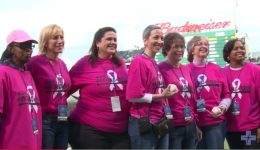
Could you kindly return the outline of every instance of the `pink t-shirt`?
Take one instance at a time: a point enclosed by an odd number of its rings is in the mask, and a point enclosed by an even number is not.
[[[42,116],[40,102],[38,94],[35,85],[32,79],[31,83],[31,76],[29,71],[21,71],[26,85],[25,87],[23,80],[18,69],[5,65],[1,65],[0,68],[0,111],[1,115],[0,134],[0,149],[41,149],[42,137]],[[35,137],[33,130],[31,119],[32,119],[30,100],[26,90],[26,86],[32,96],[33,96],[33,114],[36,121],[39,133]]]
[[[240,76],[239,77],[240,70],[231,70],[232,80],[231,82],[230,72],[230,68],[231,67],[227,66],[223,69],[223,71],[227,78],[229,85],[230,92],[232,93],[232,102],[235,102],[235,99],[234,88],[238,87],[238,90],[236,96],[236,102],[238,102],[239,103],[240,115],[234,116],[236,115],[232,115],[232,110],[230,106],[230,109],[227,111],[226,116],[226,131],[229,132],[236,132],[249,131],[257,128],[259,124],[259,120],[260,116],[259,113],[260,91],[260,67],[254,64],[250,63],[246,63],[242,68]]]
[[[166,62],[165,61],[158,64],[158,66],[165,82],[165,85],[171,84],[175,84],[177,87],[179,92],[171,98],[168,98],[169,104],[170,107],[173,115],[173,122],[175,126],[179,126],[186,125],[191,122],[192,122],[196,114],[195,115],[194,111],[196,108],[196,96],[194,92],[194,89],[192,81],[192,77],[190,69],[186,66],[180,64],[180,68],[172,67]],[[185,121],[184,107],[188,107],[187,106],[190,106],[191,116],[191,120],[187,121]],[[186,103],[186,95],[187,97],[187,101],[188,105]],[[187,92],[182,92],[184,91],[189,91]]]
[[[197,99],[200,99],[199,92],[200,86],[199,88],[200,82],[205,81],[205,85],[201,87],[201,98],[204,99],[205,103],[206,109],[211,112],[213,108],[214,107],[219,105],[222,99],[230,98],[230,94],[228,86],[227,80],[221,68],[217,65],[210,62],[206,65],[205,74],[204,73],[204,67],[193,65],[193,63],[188,64],[187,66],[191,69],[193,78],[193,83],[195,86],[195,90],[197,90]],[[216,124],[221,122],[225,120],[225,116],[223,115],[217,118],[215,118],[208,112],[197,112],[197,108],[195,112],[198,114],[198,120],[197,125],[200,126],[206,126]]]
[[[78,61],[71,69],[69,72],[73,84],[69,95],[80,89],[80,96],[78,102],[74,108],[70,113],[69,117],[74,121],[80,124],[89,125],[97,129],[105,132],[120,133],[126,132],[128,130],[129,110],[129,103],[125,100],[125,96],[127,80],[127,69],[125,63],[121,58],[122,65],[119,67],[114,64],[112,69],[112,59],[102,59],[96,60],[94,69],[91,65],[91,63],[89,60],[89,56],[85,56]],[[115,80],[116,96],[119,96],[120,103],[121,107],[121,111],[113,112],[112,107],[111,97],[115,96],[114,92],[113,75]]]
[[[37,88],[40,98],[41,102],[42,112],[43,114],[48,113],[56,115],[58,114],[58,105],[67,105],[67,101],[66,100],[68,96],[67,97],[67,92],[69,91],[71,84],[71,82],[67,68],[64,62],[60,59],[59,58],[61,68],[62,78],[55,75],[58,73],[60,73],[59,65],[58,61],[52,60],[50,60],[53,66],[56,73],[56,74],[54,72],[50,63],[46,57],[45,55],[38,55],[33,57],[32,57],[28,63],[26,65],[31,72]],[[58,86],[58,81],[62,83],[61,88],[59,87]],[[61,94],[62,96],[62,101],[61,98]]]
[[[128,73],[128,81],[126,93],[126,100],[135,99],[143,97],[146,93],[153,94],[159,94],[163,92],[163,88],[160,87],[164,87],[163,78],[161,75],[157,76],[157,72],[155,66],[153,66],[157,63],[154,61],[153,62],[147,57],[143,55],[137,55],[133,61],[131,62]],[[163,99],[160,99],[152,101],[150,114],[149,114],[151,121],[156,122],[163,118],[165,115],[163,108],[163,107],[165,100]],[[132,102],[130,113],[133,117],[140,118],[139,114],[138,116],[137,105],[135,104],[138,104],[139,111],[142,117],[147,116],[146,113],[148,112],[150,104],[148,103],[136,103]],[[168,101],[166,98],[166,103],[168,103]],[[161,83],[162,85],[159,84]]]

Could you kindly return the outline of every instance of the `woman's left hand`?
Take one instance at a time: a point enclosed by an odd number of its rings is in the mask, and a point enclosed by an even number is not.
[[[257,132],[257,143],[260,143],[260,129],[258,127]]]
[[[223,115],[226,111],[226,107],[222,106],[218,106],[219,109],[220,107],[221,113],[217,114],[218,115],[213,114],[213,117],[217,118]]]
[[[201,130],[196,126],[197,132],[197,140],[200,141],[202,140],[202,134],[203,134]]]

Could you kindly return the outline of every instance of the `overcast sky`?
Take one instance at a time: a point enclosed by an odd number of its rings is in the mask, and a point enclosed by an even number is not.
[[[209,23],[211,19],[215,22],[231,21],[231,27],[234,28],[234,0],[145,0],[61,0],[1,0],[0,9],[0,55],[6,46],[6,37],[13,29],[22,29],[29,33],[32,38],[38,40],[39,34],[42,28],[50,24],[56,24],[62,27],[65,33],[65,50],[61,57],[70,67],[79,59],[88,53],[95,32],[100,28],[106,26],[114,27],[117,31],[118,43],[118,50],[123,50],[132,49],[135,45],[142,46],[142,32],[144,28],[150,24],[170,22],[174,26],[182,26],[188,21],[196,24]],[[236,23],[238,27],[238,31],[241,35],[247,33],[250,38],[260,42],[260,31],[259,6],[260,0],[238,0],[238,6],[236,9]],[[249,51],[259,51],[260,44],[248,39]],[[34,51],[33,55],[38,54],[38,46]]]

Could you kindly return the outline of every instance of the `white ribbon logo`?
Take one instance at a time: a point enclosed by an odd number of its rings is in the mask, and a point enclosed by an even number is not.
[[[231,95],[233,100],[233,98],[234,98],[236,94],[238,94],[238,96],[241,100],[242,94],[240,93],[237,92],[239,92],[239,88],[241,83],[239,79],[235,79],[232,83],[233,88],[235,93],[232,93]],[[237,81],[237,86],[236,84]]]
[[[111,91],[115,88],[114,84],[116,84],[122,91],[123,89],[123,88],[122,84],[118,83],[117,78],[117,74],[112,70],[108,70],[107,73],[107,75],[111,80],[112,81],[110,85],[110,89]],[[111,71],[113,74],[113,76],[110,75]],[[113,78],[114,75],[114,80]]]
[[[158,74],[158,79],[160,83],[160,88],[159,86],[158,93],[161,94],[162,93],[164,89],[163,86],[163,79],[159,71]]]
[[[27,92],[29,96],[30,102],[31,104],[29,106],[29,112],[31,112],[31,105],[33,105],[33,108],[36,112],[37,114],[38,109],[37,105],[34,105],[35,101],[34,102],[35,97],[35,93],[32,87],[33,86],[28,85],[30,86],[27,86]],[[32,95],[29,90],[31,89],[32,91]]]
[[[56,80],[58,87],[56,91],[53,95],[53,99],[55,99],[55,98],[59,92],[60,94],[61,92],[62,97],[64,94],[62,87],[64,84],[64,80],[60,74],[56,76]]]
[[[197,79],[200,84],[198,88],[197,87],[197,91],[199,94],[203,86],[201,85],[206,85],[207,78],[204,74],[200,74],[197,78]],[[204,86],[205,89],[209,92],[210,91],[210,87],[208,86]],[[203,77],[203,80],[200,78]]]
[[[182,77],[179,78],[179,80],[181,85],[182,85],[183,89],[182,96],[185,98],[186,95],[189,99],[191,96],[191,95],[189,91],[188,90],[188,83],[186,79]],[[183,81],[185,82],[182,82]]]

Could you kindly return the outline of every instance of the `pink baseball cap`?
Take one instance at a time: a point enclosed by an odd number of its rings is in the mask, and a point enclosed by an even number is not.
[[[29,34],[22,30],[14,30],[8,35],[6,40],[7,44],[8,45],[13,42],[16,42],[20,43],[28,41],[32,41],[32,43],[34,43],[38,44],[38,42],[30,37]]]

